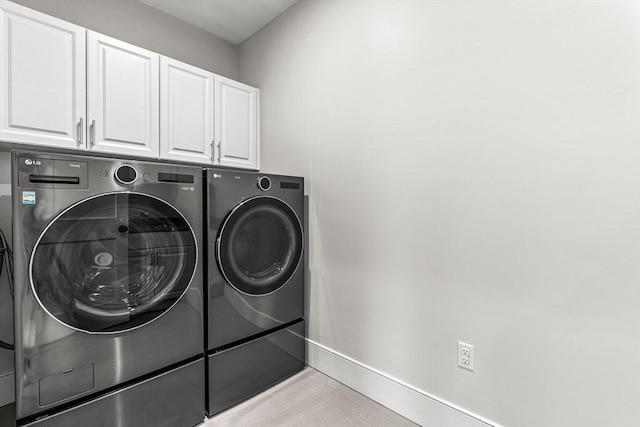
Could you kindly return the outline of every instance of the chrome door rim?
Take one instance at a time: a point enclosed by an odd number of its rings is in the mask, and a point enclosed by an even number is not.
[[[237,204],[229,213],[224,220],[220,227],[216,241],[216,260],[220,271],[226,282],[235,290],[247,296],[257,297],[268,296],[282,289],[291,279],[297,271],[303,259],[305,243],[304,236],[304,229],[299,217],[294,209],[286,202],[279,198],[271,196],[263,196],[262,195],[248,198]],[[288,278],[279,286],[275,289],[269,292],[261,294],[255,294],[246,292],[238,288],[229,278],[225,272],[223,263],[221,259],[221,240],[230,219],[234,216],[237,211],[243,207],[247,203],[258,199],[271,199],[283,203],[289,209],[296,219],[295,223],[300,231],[301,243],[299,256],[294,268]]]
[[[40,306],[49,316],[62,325],[76,331],[93,335],[116,335],[132,331],[148,325],[160,318],[173,309],[176,304],[182,300],[187,291],[191,286],[197,270],[199,258],[198,242],[191,223],[184,216],[175,206],[163,199],[146,193],[131,191],[115,191],[97,194],[83,199],[67,207],[60,212],[52,219],[48,223],[40,233],[33,246],[29,259],[29,284],[34,297]],[[90,331],[70,325],[60,320],[47,309],[40,299],[33,283],[33,261],[36,250],[42,238],[50,227],[63,215],[75,207],[87,201],[100,197],[121,194],[133,194],[152,198],[171,207],[185,222],[188,226],[194,242],[195,248],[195,258],[194,267],[189,282],[181,294],[172,305],[160,314],[149,321],[133,327],[116,331]]]

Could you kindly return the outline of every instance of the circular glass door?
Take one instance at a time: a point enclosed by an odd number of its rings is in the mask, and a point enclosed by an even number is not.
[[[301,259],[303,250],[303,233],[301,223],[293,210],[281,200],[271,197],[253,197],[238,205],[228,216],[220,229],[217,245],[217,257],[220,270],[227,281],[240,292],[253,295],[262,295],[273,292],[285,284],[295,272]]]
[[[113,333],[138,327],[159,317],[173,306],[184,294],[192,279],[197,261],[197,249],[193,231],[183,216],[172,206],[157,198],[137,193],[110,193],[84,200],[65,210],[49,223],[35,244],[30,263],[31,284],[36,297],[48,313],[67,326],[90,333]]]

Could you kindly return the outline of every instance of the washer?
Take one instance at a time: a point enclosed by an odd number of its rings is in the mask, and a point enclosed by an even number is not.
[[[208,329],[207,333],[208,375],[209,384],[207,414],[211,416],[235,404],[297,372],[305,366],[304,334],[304,179],[297,177],[208,168],[205,172],[207,215],[208,278],[207,295]]]
[[[55,425],[67,425],[106,416],[125,425],[147,424],[155,420],[164,425],[193,425],[201,422],[204,414],[204,385],[202,270],[202,184],[200,168],[145,162],[55,154],[14,152],[12,156],[13,223],[15,276],[16,417],[21,424],[40,424],[44,418]]]

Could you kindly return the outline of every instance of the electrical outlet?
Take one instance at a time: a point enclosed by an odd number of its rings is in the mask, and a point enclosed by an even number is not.
[[[458,341],[458,366],[471,371],[475,371],[474,346],[469,344],[468,344]]]

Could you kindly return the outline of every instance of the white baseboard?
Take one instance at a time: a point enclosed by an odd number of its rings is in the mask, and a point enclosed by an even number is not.
[[[308,364],[315,369],[331,377],[401,415],[424,427],[501,427],[500,425],[421,390],[311,340],[307,339]]]

